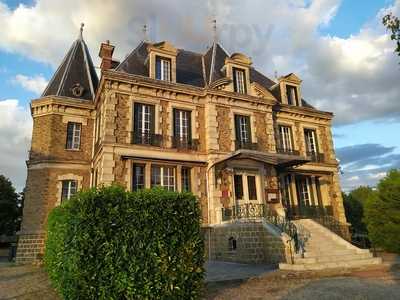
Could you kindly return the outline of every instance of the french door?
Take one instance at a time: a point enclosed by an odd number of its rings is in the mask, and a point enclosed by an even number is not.
[[[260,177],[257,172],[239,171],[240,172],[235,172],[234,177],[234,193],[235,205],[241,205],[250,203],[257,204],[262,202],[261,195]]]

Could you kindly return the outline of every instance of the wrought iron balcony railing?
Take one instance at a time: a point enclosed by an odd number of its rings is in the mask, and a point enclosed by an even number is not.
[[[146,133],[132,132],[131,139],[131,143],[134,144],[149,145],[159,147],[161,147],[163,139],[162,135],[149,133]]]
[[[290,219],[305,219],[307,218],[312,219],[321,217],[326,216],[331,216],[333,215],[332,206],[307,205],[301,205],[299,206],[292,206],[285,208],[286,212],[286,216]]]
[[[253,150],[257,150],[258,147],[257,143],[248,142],[244,142],[239,140],[236,140],[235,143],[235,149],[237,150],[242,149]]]
[[[249,204],[238,205],[227,208],[222,208],[222,221],[227,221],[241,219],[254,219],[261,218],[265,217],[266,213],[265,206],[264,204],[257,204],[247,203]]]
[[[324,162],[325,160],[324,154],[320,153],[312,152],[306,152],[306,157],[312,161],[313,162]]]
[[[291,155],[300,155],[300,152],[297,150],[290,149],[284,148],[277,148],[277,153]]]
[[[186,139],[179,137],[177,137],[173,136],[172,138],[171,136],[172,143],[172,147],[174,148],[186,150],[198,150],[199,146],[199,140],[197,139]]]

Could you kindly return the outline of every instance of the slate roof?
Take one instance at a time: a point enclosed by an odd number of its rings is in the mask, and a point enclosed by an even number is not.
[[[230,57],[229,55],[219,43],[213,43],[209,49],[203,54],[182,49],[178,49],[176,64],[177,83],[187,84],[199,87],[205,87],[222,78],[226,77],[223,71],[225,63],[225,59]],[[150,43],[142,41],[114,70],[131,74],[149,77],[148,63],[147,60],[148,53],[147,49]],[[268,90],[270,90],[280,101],[280,94],[276,90],[271,90],[272,85],[273,87],[277,83],[267,77],[253,67],[250,67],[250,82],[256,82]],[[310,108],[314,108],[303,99],[302,100],[303,105]]]
[[[63,60],[44,91],[41,97],[48,96],[62,96],[87,100],[93,100],[98,86],[98,79],[89,51],[87,46],[81,34],[76,41],[73,43]],[[80,88],[83,88],[81,93],[73,93],[73,88],[78,86],[78,83]]]

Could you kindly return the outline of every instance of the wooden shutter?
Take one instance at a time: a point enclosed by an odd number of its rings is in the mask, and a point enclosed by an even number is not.
[[[175,108],[173,110],[173,125],[174,123],[173,134],[176,139],[179,135],[179,130],[180,126],[179,119],[179,110]]]
[[[248,142],[251,143],[252,141],[251,128],[251,124],[250,122],[251,120],[249,116],[244,117],[246,118],[247,122],[246,121],[247,125],[247,128],[246,128],[248,136]]]
[[[139,125],[141,120],[139,120],[139,111],[141,107],[141,104],[135,103],[134,106],[134,126],[133,130],[135,134],[138,134],[139,132]]]
[[[188,116],[188,142],[191,143],[192,137],[192,128],[191,119],[192,121],[191,116],[191,111],[189,111],[187,112]]]
[[[151,134],[154,134],[155,132],[155,107],[154,105],[150,105],[150,130]]]
[[[156,56],[156,67],[155,65],[156,71],[156,79],[161,79],[161,61],[160,57]]]
[[[68,122],[67,126],[67,130],[66,147],[68,149],[72,149],[73,143],[74,124],[75,123],[69,122]]]
[[[241,141],[240,136],[240,117],[239,115],[235,115],[235,129],[236,139],[237,141]]]

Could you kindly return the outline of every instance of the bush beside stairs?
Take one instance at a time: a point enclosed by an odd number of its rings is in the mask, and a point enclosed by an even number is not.
[[[367,249],[362,249],[358,248],[326,228],[311,219],[301,219],[294,222],[301,225],[310,232],[310,237],[305,245],[305,251],[304,255],[298,254],[294,255],[294,264],[286,263],[280,263],[279,268],[283,270],[301,271],[304,270],[320,270],[332,268],[351,268],[369,265],[374,265],[382,263],[381,258],[373,257],[372,253]]]

